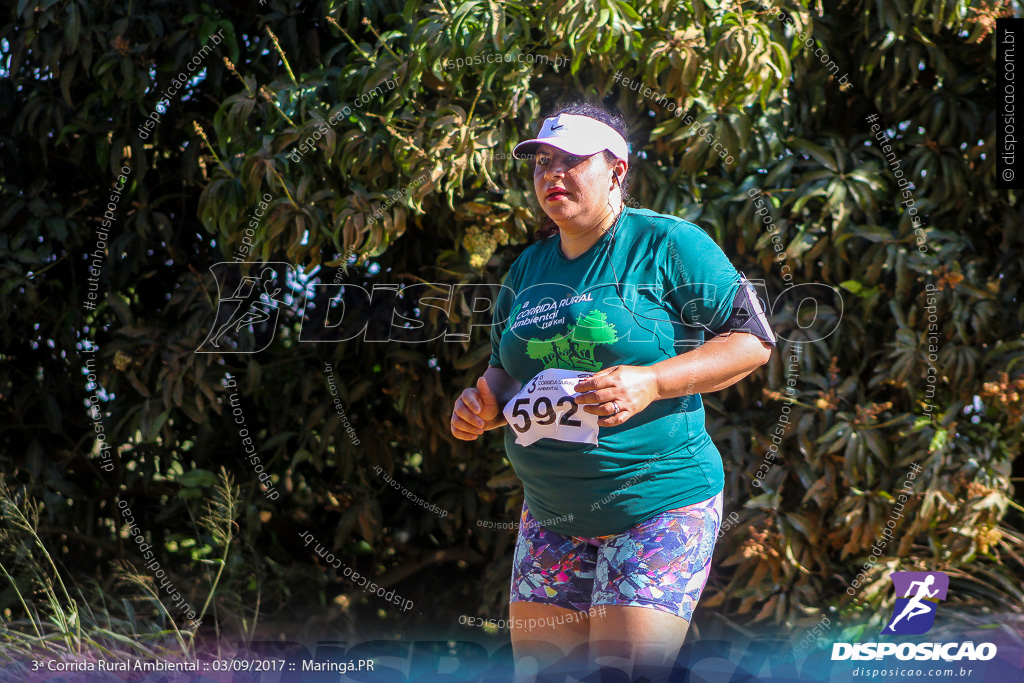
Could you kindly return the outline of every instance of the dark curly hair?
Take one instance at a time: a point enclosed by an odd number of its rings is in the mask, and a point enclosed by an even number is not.
[[[541,118],[544,119],[564,114],[588,116],[604,123],[612,128],[622,136],[628,146],[630,142],[628,132],[624,118],[618,112],[612,111],[596,103],[579,102],[560,106]],[[558,233],[558,225],[541,209],[542,217],[540,221],[540,225],[535,234],[538,239],[544,239]],[[632,172],[631,164],[621,182],[622,198],[625,205],[628,196],[627,192]],[[610,151],[604,149],[603,153],[609,164],[613,164],[617,157]]]

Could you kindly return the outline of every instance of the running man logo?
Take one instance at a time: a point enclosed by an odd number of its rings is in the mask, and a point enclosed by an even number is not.
[[[946,599],[949,581],[948,576],[941,572],[919,572],[906,571],[893,573],[892,577],[897,597],[893,612],[893,617],[882,632],[884,634],[916,635],[925,633],[933,627],[938,601]]]
[[[215,276],[218,287],[218,305],[216,315],[206,340],[196,349],[196,353],[257,353],[267,348],[273,340],[279,313],[278,303],[282,303],[287,277],[293,274],[291,265],[279,262],[257,263],[248,263],[250,275],[244,276],[233,266],[240,265],[234,262],[222,262],[209,267]],[[230,296],[223,295],[230,291]]]

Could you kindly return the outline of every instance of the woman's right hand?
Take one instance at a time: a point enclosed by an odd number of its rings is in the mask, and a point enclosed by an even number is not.
[[[461,440],[472,441],[485,431],[499,427],[506,423],[503,413],[499,410],[498,401],[484,377],[477,379],[476,388],[468,388],[464,390],[456,402],[451,419],[451,429],[454,436]]]

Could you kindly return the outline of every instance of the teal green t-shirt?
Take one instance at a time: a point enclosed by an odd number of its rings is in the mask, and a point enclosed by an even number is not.
[[[593,372],[615,365],[648,366],[696,348],[704,342],[705,330],[715,330],[729,318],[741,277],[717,244],[698,226],[676,217],[624,206],[616,228],[606,231],[588,251],[571,260],[563,255],[558,234],[531,245],[513,263],[498,296],[493,318],[491,366],[500,367],[523,385],[544,369],[554,368]],[[699,395],[658,400],[619,426],[599,428],[598,445],[543,438],[528,446],[518,445],[512,428],[505,426],[506,454],[524,485],[526,503],[534,517],[556,532],[581,538],[616,534],[665,511],[705,500],[721,492],[725,481],[721,456],[706,431],[704,407]]]

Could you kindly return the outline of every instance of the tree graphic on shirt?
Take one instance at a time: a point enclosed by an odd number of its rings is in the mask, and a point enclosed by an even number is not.
[[[595,309],[578,319],[575,324],[570,324],[565,333],[554,338],[546,340],[532,338],[527,342],[526,351],[529,358],[542,361],[545,369],[568,369],[584,371],[597,371],[604,365],[595,359],[596,345],[616,343],[618,339],[614,324],[608,322],[606,313]]]

